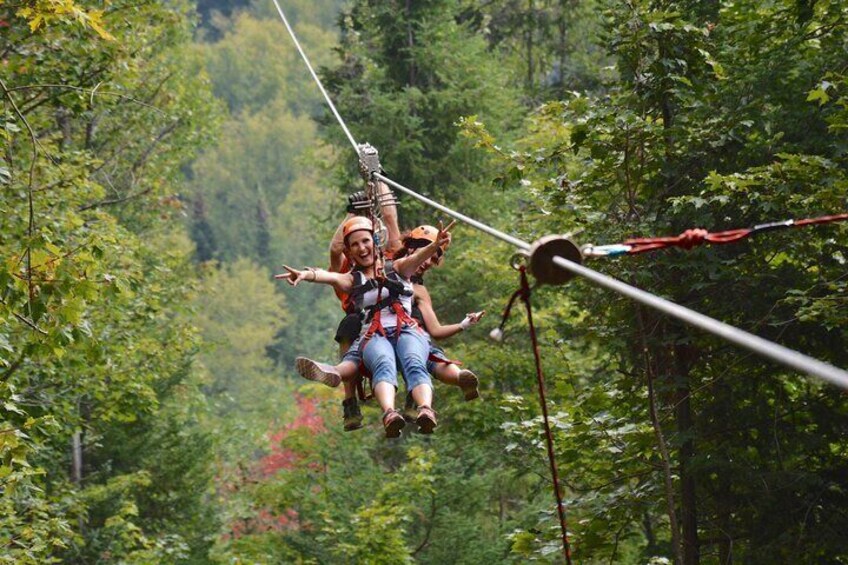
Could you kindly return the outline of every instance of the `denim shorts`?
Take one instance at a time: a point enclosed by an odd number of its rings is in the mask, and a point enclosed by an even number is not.
[[[397,388],[397,373],[400,368],[408,390],[412,390],[418,386],[425,384],[432,387],[432,382],[427,370],[427,363],[430,347],[427,334],[415,327],[404,327],[398,336],[394,327],[386,329],[386,338],[376,333],[361,352],[361,338],[357,340],[342,360],[359,363],[360,359],[371,373],[373,387],[382,382],[388,382]]]

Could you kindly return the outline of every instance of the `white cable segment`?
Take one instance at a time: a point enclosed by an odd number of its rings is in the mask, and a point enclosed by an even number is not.
[[[319,88],[330,108],[357,154],[359,154],[358,145],[333,103],[309,61],[285,15],[277,0],[272,0],[286,28],[308,69]]]

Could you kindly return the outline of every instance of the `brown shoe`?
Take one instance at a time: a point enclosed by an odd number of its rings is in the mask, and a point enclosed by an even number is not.
[[[419,428],[418,431],[423,434],[432,434],[437,424],[435,411],[433,411],[430,407],[424,406],[420,406],[418,412],[418,416],[416,420]]]
[[[403,416],[396,410],[392,409],[385,412],[383,416],[383,426],[384,424],[386,438],[395,438],[400,437],[402,428],[406,425]]]
[[[299,356],[296,360],[296,370],[304,379],[320,382],[330,387],[338,387],[341,382],[341,377],[337,370],[331,365],[321,363]]]
[[[470,401],[479,398],[479,389],[478,391],[479,379],[475,374],[469,370],[464,369],[459,372],[458,383],[459,386],[463,392],[465,401]]]

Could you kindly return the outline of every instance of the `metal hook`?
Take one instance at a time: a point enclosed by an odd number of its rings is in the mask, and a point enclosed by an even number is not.
[[[522,269],[520,267],[526,266],[529,256],[527,252],[519,250],[514,253],[510,259],[510,265],[513,269],[518,270]]]

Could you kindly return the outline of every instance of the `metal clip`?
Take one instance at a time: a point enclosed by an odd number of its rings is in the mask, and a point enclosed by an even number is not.
[[[378,217],[375,217],[374,234],[375,246],[384,251],[385,251],[388,241],[388,231],[386,226],[382,219]]]
[[[526,265],[530,256],[528,254],[526,251],[518,250],[511,256],[510,261],[510,266],[515,270],[520,270],[521,267]]]
[[[362,144],[358,145],[359,162],[360,174],[365,181],[369,182],[373,180],[373,174],[383,171],[379,161],[379,152],[367,142]]]

